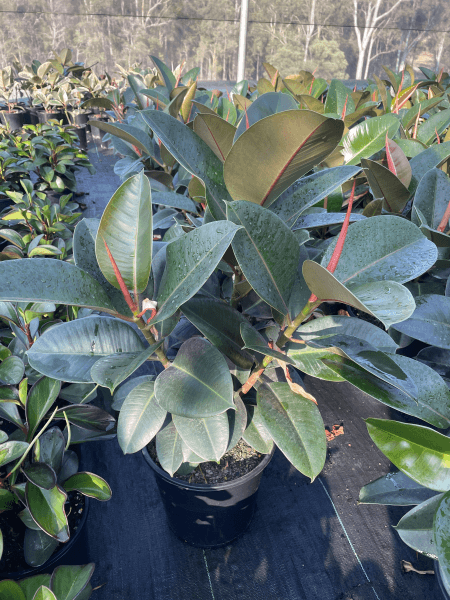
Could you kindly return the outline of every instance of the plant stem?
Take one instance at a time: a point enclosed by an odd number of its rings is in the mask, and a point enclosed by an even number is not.
[[[44,426],[39,433],[29,445],[29,446],[18,462],[10,472],[4,479],[8,478],[19,468],[37,441],[47,428],[50,424],[59,408],[57,406],[49,418]]]
[[[146,328],[146,325],[142,318],[135,317],[133,320],[137,325],[140,330],[143,334],[149,344],[152,345],[156,343],[156,340],[150,330]],[[165,353],[162,347],[159,347],[155,352],[160,362],[163,364],[164,368],[168,368],[170,366],[170,362]]]

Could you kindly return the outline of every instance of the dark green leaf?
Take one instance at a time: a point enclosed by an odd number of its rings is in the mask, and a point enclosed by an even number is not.
[[[39,424],[50,409],[58,396],[61,389],[61,382],[47,377],[41,377],[32,387],[28,395],[26,403],[26,417],[29,429],[26,441],[31,442]]]
[[[403,506],[410,505],[416,505],[436,495],[436,492],[418,484],[400,471],[396,471],[381,477],[364,486],[360,492],[359,503],[368,504],[377,504]]]
[[[187,418],[173,414],[173,423],[185,444],[196,454],[206,461],[212,460],[217,461],[221,458],[226,451],[228,446],[229,436],[228,414],[225,412],[214,416],[206,418]]]
[[[25,259],[0,262],[0,276],[3,286],[0,290],[0,296],[2,300],[33,302],[51,302],[55,304],[66,304],[95,309],[115,314],[115,309],[106,293],[95,279],[87,273],[66,261],[42,259]]]
[[[257,400],[264,424],[278,447],[293,465],[297,469],[307,476],[314,480],[324,466],[326,455],[326,440],[324,426],[317,406],[309,399],[293,393],[287,383],[273,383],[268,385],[264,384],[258,389]]]
[[[156,448],[158,459],[162,468],[172,476],[176,472],[183,462],[182,440],[172,421],[156,434]]]
[[[73,600],[79,596],[87,586],[92,576],[95,567],[94,562],[86,565],[72,566],[59,566],[52,572],[50,587],[55,594],[58,600]]]
[[[59,325],[46,331],[33,345],[28,354],[30,365],[40,372],[48,376],[70,382],[79,383],[92,382],[90,370],[96,361],[103,357],[122,352],[142,352],[145,348],[139,336],[130,324],[107,317],[92,316]]]
[[[168,412],[184,417],[193,418],[210,417],[224,412],[230,408],[234,408],[233,397],[233,384],[227,363],[221,353],[207,341],[201,338],[192,338],[183,343],[172,365],[159,374],[155,382],[155,393],[158,403]]]
[[[38,487],[28,481],[26,485],[25,493],[27,505],[33,518],[43,531],[60,542],[66,542],[69,538],[69,532],[66,514],[64,504],[67,498],[67,494],[62,490],[56,486],[49,490]]]
[[[23,472],[28,480],[35,485],[46,490],[51,490],[56,484],[57,480],[56,475],[54,471],[51,467],[44,463],[40,462],[36,462],[24,468],[23,467]]]
[[[34,530],[27,528],[25,532],[24,543],[24,555],[26,563],[31,566],[36,567],[40,566],[46,562],[50,557],[59,544],[58,540],[53,538],[40,529]]]
[[[450,298],[445,296],[434,294],[429,295],[419,296],[415,299],[416,303],[416,309],[409,319],[393,326],[396,330],[428,344],[442,348],[450,349]]]
[[[344,159],[347,164],[354,165],[358,164],[361,158],[369,158],[377,152],[381,150],[385,147],[386,133],[391,140],[399,129],[400,121],[394,114],[387,114],[381,116],[369,119],[353,127],[343,139],[344,153]]]
[[[139,384],[130,391],[121,407],[118,422],[117,436],[119,444],[124,454],[133,453],[138,451],[145,447],[156,435],[164,423],[167,414],[165,410],[159,406],[154,393],[154,381],[146,381]]]
[[[422,503],[411,510],[401,519],[395,528],[403,541],[409,546],[415,550],[428,556],[435,559],[437,558],[437,549],[434,541],[433,524],[434,516],[441,500],[444,495],[438,494]]]
[[[105,247],[106,242],[128,289],[134,292],[140,293],[146,288],[150,273],[152,254],[152,207],[150,183],[142,170],[138,175],[131,177],[122,184],[114,194],[104,210],[98,230],[95,249],[98,263],[103,274],[110,284],[120,290],[120,286]]]

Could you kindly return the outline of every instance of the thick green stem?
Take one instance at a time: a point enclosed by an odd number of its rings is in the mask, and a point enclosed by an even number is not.
[[[144,322],[142,318],[135,317],[133,320],[137,325],[140,330],[143,334],[149,344],[152,345],[156,343],[156,340],[150,330],[146,328],[146,324]],[[161,346],[155,352],[155,353],[159,360],[163,365],[166,368],[170,366],[170,362]]]

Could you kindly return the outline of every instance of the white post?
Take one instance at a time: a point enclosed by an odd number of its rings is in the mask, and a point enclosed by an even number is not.
[[[241,0],[240,24],[239,41],[238,55],[237,78],[237,82],[242,81],[245,77],[245,70],[246,48],[247,31],[248,21],[248,0]]]

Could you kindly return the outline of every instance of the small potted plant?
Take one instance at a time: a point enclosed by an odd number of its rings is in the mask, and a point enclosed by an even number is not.
[[[10,66],[0,70],[0,95],[6,104],[8,110],[2,110],[1,113],[5,125],[12,131],[22,129],[24,112],[18,108],[18,94],[19,84],[15,79],[13,70]]]
[[[72,546],[86,520],[88,506],[82,495],[108,501],[111,495],[108,484],[100,477],[91,473],[78,471],[79,455],[69,448],[72,442],[79,443],[86,437],[104,434],[114,427],[114,418],[104,411],[85,402],[95,398],[89,389],[90,397],[83,399],[81,388],[74,396],[69,385],[61,390],[61,382],[40,375],[30,367],[25,354],[46,328],[58,325],[55,305],[31,303],[19,306],[9,303],[0,303],[0,320],[8,322],[12,335],[2,334],[0,346],[0,417],[3,421],[0,445],[0,526],[3,550],[0,559],[0,571],[4,577],[22,577],[45,564],[49,559],[54,563]],[[62,544],[57,554],[51,559],[54,552]]]

